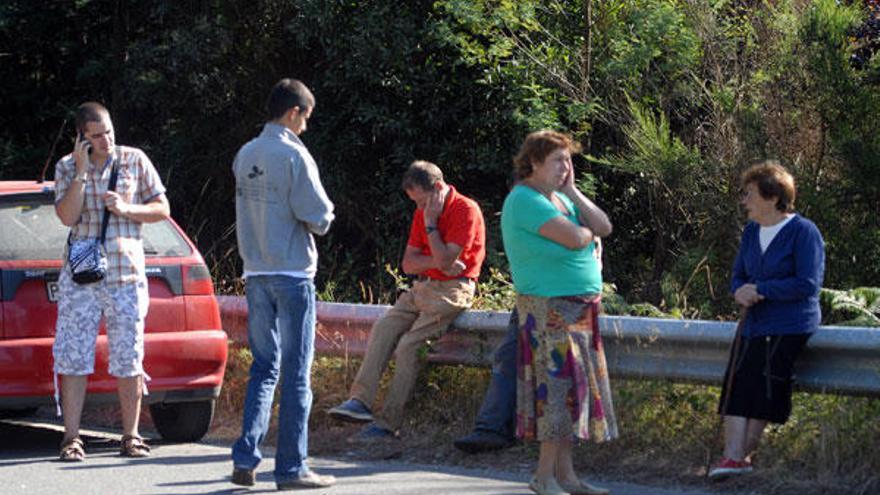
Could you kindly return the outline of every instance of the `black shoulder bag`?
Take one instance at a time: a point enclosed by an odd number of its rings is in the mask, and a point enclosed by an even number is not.
[[[105,207],[102,220],[101,235],[99,239],[91,239],[71,240],[72,232],[68,235],[68,259],[73,281],[79,284],[90,284],[105,279],[108,263],[104,244],[110,216],[109,210]],[[118,174],[118,156],[114,159],[107,191],[115,191]]]

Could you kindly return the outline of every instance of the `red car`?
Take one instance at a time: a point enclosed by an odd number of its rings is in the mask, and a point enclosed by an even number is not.
[[[223,331],[210,273],[195,246],[172,220],[143,225],[143,235],[150,299],[149,311],[145,323],[145,370],[151,379],[147,383],[149,394],[144,399],[149,405],[155,427],[164,439],[175,441],[196,441],[208,431],[223,380],[227,355],[227,335]],[[52,346],[55,334],[57,281],[68,230],[55,215],[53,182],[0,181],[0,345],[0,417],[21,416],[34,412],[39,405],[54,405]],[[87,402],[116,401],[116,379],[107,373],[108,346],[102,322],[96,350],[95,373],[89,377]]]

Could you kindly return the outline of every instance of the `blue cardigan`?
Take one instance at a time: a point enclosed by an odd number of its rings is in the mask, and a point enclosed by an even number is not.
[[[822,320],[818,295],[823,281],[825,256],[823,238],[814,223],[796,214],[777,234],[763,254],[760,249],[759,238],[760,225],[755,222],[749,222],[744,229],[739,250],[733,268],[731,288],[732,293],[747,282],[756,284],[758,293],[765,297],[762,301],[750,307],[743,328],[743,337],[802,334],[814,332]]]

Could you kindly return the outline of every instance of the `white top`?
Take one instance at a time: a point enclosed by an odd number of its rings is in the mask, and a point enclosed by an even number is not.
[[[759,242],[762,254],[765,252],[767,248],[778,233],[796,214],[790,213],[786,214],[785,218],[776,224],[771,226],[760,226],[759,233]]]

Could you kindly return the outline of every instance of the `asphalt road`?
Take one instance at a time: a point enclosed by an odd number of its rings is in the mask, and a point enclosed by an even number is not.
[[[204,444],[164,444],[157,440],[153,441],[153,456],[147,459],[129,459],[118,456],[118,435],[90,430],[83,431],[88,458],[82,463],[63,463],[56,460],[62,430],[57,424],[21,421],[0,421],[0,495],[122,494],[235,494],[276,492],[272,474],[272,459],[267,459],[259,466],[256,486],[249,489],[239,488],[229,482],[231,467],[228,447]],[[310,459],[311,465],[320,473],[336,475],[338,484],[330,489],[299,491],[307,494],[351,495],[444,494],[467,495],[530,495],[525,476],[501,471],[418,465],[395,462],[368,462],[323,458]],[[706,491],[665,489],[603,480],[603,485],[611,488],[614,495],[712,495]]]

